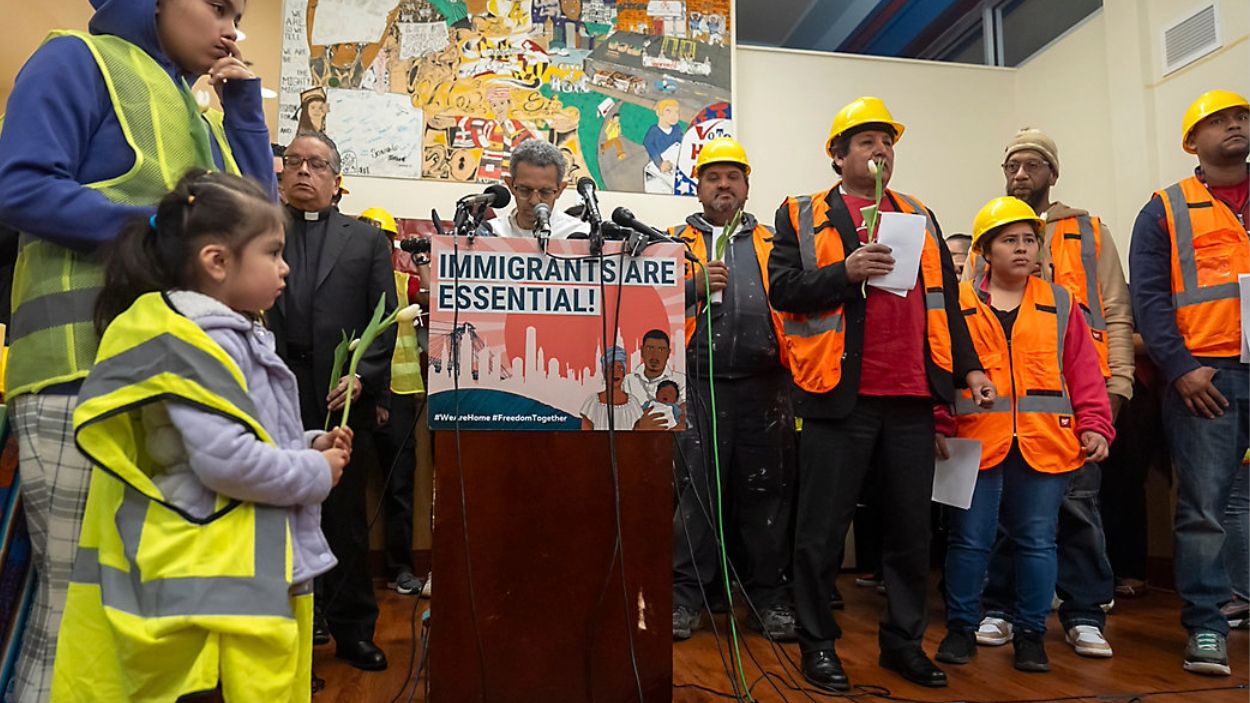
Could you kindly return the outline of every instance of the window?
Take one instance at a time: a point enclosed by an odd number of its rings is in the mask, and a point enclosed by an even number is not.
[[[1066,0],[1060,3],[1049,0],[1012,0],[995,8],[996,22],[1001,39],[998,65],[1014,67],[1022,63],[1041,49],[1079,23],[1102,6],[1101,0]]]
[[[943,61],[1011,67],[1015,68],[1103,6],[1101,0],[982,0],[980,5],[970,10],[927,48],[918,57]]]

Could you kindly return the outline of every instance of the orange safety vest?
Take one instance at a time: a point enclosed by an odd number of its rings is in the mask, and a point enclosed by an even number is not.
[[[1099,361],[1100,369],[1105,380],[1110,378],[1108,334],[1104,303],[1098,277],[1098,264],[1102,251],[1102,229],[1100,219],[1090,215],[1080,215],[1056,220],[1047,223],[1052,265],[1052,279],[1069,291],[1084,314]]]
[[[810,393],[827,393],[836,388],[841,380],[845,346],[844,314],[843,305],[818,313],[808,314],[780,313],[783,324],[786,353],[795,385]],[[952,349],[944,295],[940,245],[937,227],[920,201],[909,195],[886,190],[900,212],[924,215],[928,220],[920,267],[920,279],[925,295],[928,346],[933,364],[950,374],[952,370]],[[829,222],[827,197],[839,189],[837,184],[831,189],[808,196],[789,197],[786,201],[791,223],[797,235],[804,270],[812,271],[844,261],[846,257],[840,233]],[[814,229],[817,222],[822,223],[819,230]]]
[[[1195,356],[1238,357],[1241,349],[1241,328],[1238,275],[1250,273],[1250,239],[1245,228],[1226,204],[1213,196],[1199,178],[1192,176],[1155,193],[1163,202],[1172,247],[1171,278],[1177,325],[1188,350]]]
[[[771,228],[757,222],[752,232],[752,240],[761,274],[766,297],[769,290],[768,260],[772,250],[774,233]],[[699,229],[687,223],[669,228],[669,235],[684,242],[692,253],[702,262],[709,261],[709,255],[703,234]],[[685,311],[685,342],[688,350],[697,326],[697,316],[702,313],[704,308],[695,301],[689,301]],[[784,367],[786,361],[783,324],[778,312],[769,307],[775,336],[778,344],[779,358]],[[685,265],[685,277],[687,281],[702,276],[701,270],[688,260]]]
[[[1075,419],[1063,372],[1063,347],[1073,306],[1071,293],[1063,286],[1030,276],[1009,342],[998,319],[974,281],[961,283],[960,302],[976,352],[999,394],[992,408],[980,408],[966,388],[956,396],[956,436],[979,439],[982,445],[981,470],[997,467],[1007,456],[1015,438],[1023,456],[1031,468],[1044,473],[1061,473],[1081,468],[1086,458],[1075,429]]]

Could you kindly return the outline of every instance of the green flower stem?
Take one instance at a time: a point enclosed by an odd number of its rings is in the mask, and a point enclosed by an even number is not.
[[[880,218],[880,207],[883,196],[883,168],[878,164],[874,175],[875,179],[875,188],[874,192],[875,196],[874,205],[871,210],[866,221],[867,244],[875,243],[877,238],[877,228]],[[867,282],[866,279],[861,285],[861,292],[866,297]]]

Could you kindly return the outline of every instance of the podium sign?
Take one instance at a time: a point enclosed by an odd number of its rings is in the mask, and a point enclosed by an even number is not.
[[[638,258],[622,253],[623,242],[606,242],[603,257],[590,257],[588,240],[550,240],[544,254],[533,239],[478,237],[473,239],[437,236],[433,238],[430,293],[428,410],[430,429],[453,429],[480,430],[606,430],[609,412],[614,418],[617,431],[634,429],[644,413],[663,418],[660,429],[674,429],[681,412],[669,393],[654,398],[631,388],[628,376],[642,368],[644,339],[657,340],[656,331],[668,338],[667,374],[684,379],[684,266],[680,244],[652,244]],[[654,359],[656,344],[648,352]],[[612,405],[607,404],[610,385]]]

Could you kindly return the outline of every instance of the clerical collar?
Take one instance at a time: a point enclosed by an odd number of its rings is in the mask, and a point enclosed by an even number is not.
[[[306,211],[289,204],[286,207],[291,211],[293,218],[297,221],[318,221],[326,218],[336,208],[332,205],[319,211]]]

